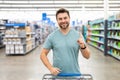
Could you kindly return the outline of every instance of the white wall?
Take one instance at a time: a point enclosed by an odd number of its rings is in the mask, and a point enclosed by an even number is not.
[[[40,20],[41,19],[41,15],[40,17],[41,13],[39,12],[0,12],[0,19],[5,19],[14,20],[18,20],[23,21],[26,20],[24,21],[28,20],[31,21],[36,20]]]
[[[37,19],[37,21],[42,19],[42,13],[45,13],[43,12],[45,11],[39,12],[41,11],[37,12],[33,11],[31,13],[30,11],[26,12],[19,11],[15,12],[16,11],[11,12],[10,11],[8,12],[7,12],[3,11],[5,12],[0,11],[0,19],[7,19],[15,21],[15,20],[20,21],[36,21]],[[78,21],[82,20],[83,22],[84,23],[89,20],[92,20],[100,18],[104,18],[104,11],[99,12],[101,11],[70,11],[71,21],[76,21],[78,18]],[[49,12],[45,12],[46,13],[50,16],[48,16],[52,21],[56,22],[55,13],[55,11],[48,11]],[[109,12],[109,15],[111,15],[115,13],[116,12]]]

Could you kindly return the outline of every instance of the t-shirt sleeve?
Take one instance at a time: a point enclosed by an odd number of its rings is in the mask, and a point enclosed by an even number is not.
[[[45,41],[43,45],[43,48],[48,49],[52,49],[52,41],[50,36],[48,36]]]

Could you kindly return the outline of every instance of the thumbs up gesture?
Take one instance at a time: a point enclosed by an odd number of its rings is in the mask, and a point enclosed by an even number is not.
[[[85,44],[85,43],[82,37],[80,37],[77,41],[78,44],[80,45],[81,49],[86,47]]]

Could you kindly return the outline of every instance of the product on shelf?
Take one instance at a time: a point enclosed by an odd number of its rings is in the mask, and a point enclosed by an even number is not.
[[[25,54],[29,52],[35,48],[36,47],[35,44],[35,34],[33,34],[33,33],[30,26],[23,26],[23,24],[18,23],[20,24],[15,23],[17,24],[5,24],[8,26],[5,26],[9,29],[7,30],[6,30],[5,34],[4,43],[6,47],[6,54]],[[9,25],[12,25],[12,27],[10,26],[9,28]]]
[[[117,59],[119,59],[120,61],[120,55],[119,57],[120,51],[120,20],[118,20],[114,17],[112,16],[111,20],[109,17],[108,20],[108,21],[110,29],[108,29],[108,35],[109,39],[108,37],[108,43],[111,44],[107,46],[109,46],[109,49],[108,54],[109,54]]]
[[[104,20],[102,19],[96,19],[98,20],[91,21],[90,24],[91,33],[90,44],[92,45],[100,50],[104,51]]]

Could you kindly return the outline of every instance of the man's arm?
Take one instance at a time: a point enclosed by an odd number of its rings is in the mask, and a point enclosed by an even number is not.
[[[60,73],[60,69],[58,68],[53,67],[49,61],[47,57],[48,54],[50,50],[43,48],[40,54],[40,58],[45,66],[48,68],[53,75],[58,75],[56,74]]]
[[[84,57],[87,59],[89,59],[90,55],[90,51],[86,44],[85,43],[85,42],[82,35],[80,33],[80,37],[78,41],[77,41],[80,46],[80,49],[83,56]]]
[[[49,50],[43,48],[40,55],[40,58],[45,66],[50,70],[50,69],[52,66],[49,61],[47,57],[47,56],[49,52]]]
[[[87,59],[89,59],[90,55],[90,53],[89,49],[86,45],[82,48],[84,49],[80,49],[83,56]],[[86,47],[86,48],[85,49],[85,47]]]

